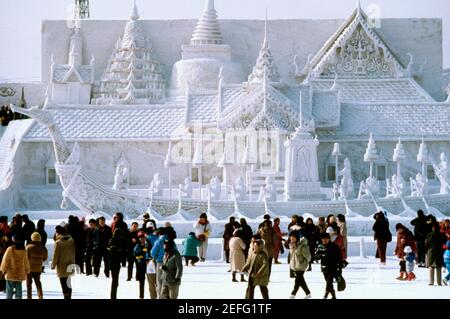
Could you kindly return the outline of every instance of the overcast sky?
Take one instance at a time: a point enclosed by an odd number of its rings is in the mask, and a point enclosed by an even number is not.
[[[40,79],[40,35],[41,21],[47,19],[64,19],[70,16],[74,0],[0,0],[1,4],[0,13],[0,30],[1,34],[0,55],[0,79]],[[263,19],[265,14],[266,3],[269,10],[269,19],[322,19],[347,18],[356,4],[356,0],[215,0],[216,5],[220,18],[227,19]],[[444,30],[444,67],[450,68],[450,0],[360,0],[364,9],[370,9],[371,4],[380,7],[382,18],[442,18]],[[205,0],[137,0],[141,19],[184,19],[197,18],[203,9]],[[90,0],[91,19],[127,19],[132,0]]]

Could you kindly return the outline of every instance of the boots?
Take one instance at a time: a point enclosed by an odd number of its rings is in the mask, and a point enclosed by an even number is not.
[[[232,282],[238,282],[236,278],[236,273],[234,270],[232,273]]]
[[[333,292],[331,292],[332,299],[336,299],[336,295],[334,290]]]
[[[323,299],[327,299],[328,298],[328,294],[330,293],[326,292],[323,298]]]
[[[400,273],[399,277],[395,278],[398,280],[405,280],[407,279],[407,275],[405,271],[404,273],[403,271],[401,272]]]
[[[407,278],[408,281],[411,281],[416,279],[416,277],[414,273],[413,272],[409,272],[411,273],[408,273]]]
[[[274,264],[280,264],[282,263],[277,260],[279,259],[275,259],[274,262]]]
[[[239,281],[243,282],[247,282],[245,279],[243,274],[241,274],[241,280]]]

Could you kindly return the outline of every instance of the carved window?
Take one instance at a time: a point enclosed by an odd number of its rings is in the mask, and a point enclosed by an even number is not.
[[[58,184],[58,180],[55,168],[47,168],[46,171],[46,181],[47,185],[56,185]]]
[[[377,165],[376,168],[376,172],[375,172],[377,180],[379,181],[383,181],[386,180],[387,173],[386,170],[386,166],[384,165]]]
[[[336,166],[334,165],[327,165],[326,170],[326,181],[329,182],[335,182],[336,180]]]
[[[426,169],[427,179],[430,180],[435,180],[436,178],[435,170],[434,169],[432,165],[427,165]]]
[[[191,173],[191,181],[194,182],[198,182],[199,180],[199,169],[197,168],[192,168]]]

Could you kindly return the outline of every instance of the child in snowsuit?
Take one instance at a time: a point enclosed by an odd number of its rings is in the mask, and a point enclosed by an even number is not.
[[[406,265],[406,271],[407,275],[405,280],[406,280],[410,281],[415,279],[416,277],[413,271],[414,269],[414,263],[416,258],[416,254],[415,254],[410,246],[406,246],[404,250],[405,255],[404,258]]]
[[[450,240],[446,242],[446,250],[444,254],[444,264],[446,268],[447,272],[447,274],[443,280],[444,284],[447,285],[450,280]]]

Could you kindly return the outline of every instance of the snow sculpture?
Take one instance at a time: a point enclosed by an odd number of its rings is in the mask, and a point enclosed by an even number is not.
[[[241,200],[241,201],[246,199],[247,190],[245,184],[244,180],[243,179],[240,175],[236,181],[236,183],[233,188],[234,196],[236,200]]]
[[[185,198],[192,198],[192,196],[193,188],[192,183],[189,177],[186,177],[184,180],[184,186],[183,184],[179,184],[179,191],[182,197]]]
[[[365,181],[361,181],[360,185],[360,189],[358,195],[358,199],[369,199],[373,197],[378,197],[380,192],[380,186],[379,181],[377,181],[375,177],[368,177]]]
[[[153,177],[152,183],[153,185],[153,194],[156,196],[162,196],[162,195],[163,187],[162,189],[163,184],[163,180],[159,177],[159,173],[155,173]]]
[[[339,189],[340,195],[339,199],[345,199],[350,200],[354,198],[354,186],[351,174],[351,166],[350,162],[348,158],[347,157],[344,161],[344,168],[340,171],[339,172],[339,176],[343,176]]]
[[[333,183],[333,197],[332,199],[333,201],[338,200],[339,196],[339,187],[338,183]]]
[[[323,199],[325,195],[320,192],[320,186],[317,155],[317,148],[319,144],[319,140],[311,135],[315,130],[314,120],[312,118],[308,119],[303,117],[302,92],[300,94],[299,126],[291,138],[284,143],[286,150],[286,165],[284,191],[284,197],[286,201],[300,200],[305,199]]]
[[[211,200],[220,200],[221,194],[221,183],[218,177],[216,176],[214,176],[211,180],[209,185],[209,191],[211,198]]]
[[[116,165],[116,171],[115,175],[114,180],[113,190],[127,190],[129,186],[129,163],[124,154],[123,152]]]
[[[449,179],[449,172],[448,161],[447,156],[443,152],[440,156],[440,162],[438,165],[434,164],[433,165],[434,168],[441,185],[440,188],[440,194],[449,194],[450,192]]]
[[[406,184],[401,174],[401,162],[407,158],[407,156],[400,138],[399,141],[396,145],[393,156],[393,161],[397,163],[397,172],[396,174],[392,176],[391,185],[393,190],[392,190],[391,194],[397,197],[402,195],[404,192],[405,188],[405,184]]]
[[[273,178],[274,177],[269,176],[267,178],[266,176],[265,185],[266,183],[264,190],[265,198],[269,201],[276,201],[277,195],[277,187]]]
[[[427,194],[427,182],[428,182],[427,178],[420,173],[419,172],[413,180],[412,176],[410,179],[411,197],[422,197]]]
[[[260,186],[259,190],[259,194],[257,200],[258,202],[262,202],[266,197],[265,191],[265,187],[264,186]]]

